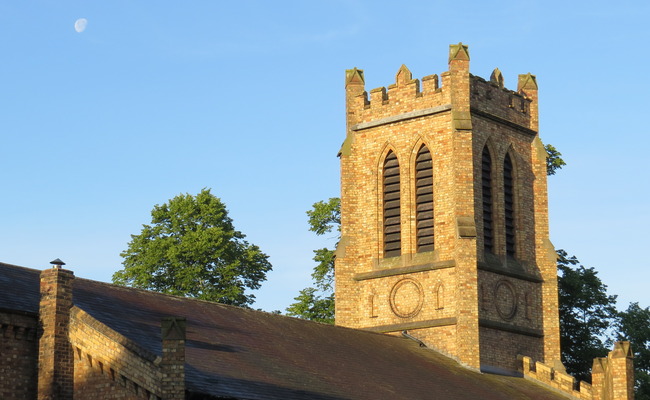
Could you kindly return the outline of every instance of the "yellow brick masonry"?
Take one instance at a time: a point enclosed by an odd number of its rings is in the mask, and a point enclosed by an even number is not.
[[[81,309],[73,305],[72,294],[74,276],[71,271],[54,268],[41,272],[41,297],[39,315],[42,331],[38,345],[38,398],[45,400],[66,400],[76,398],[91,400],[95,399],[130,400],[140,399],[155,400],[180,400],[185,398],[185,320],[176,318],[166,318],[162,326],[171,319],[174,330],[163,329],[162,357],[152,353],[97,320]],[[18,360],[11,363],[29,378],[29,365],[24,365]],[[22,349],[17,346],[16,355],[25,353],[27,358],[34,353],[26,344]],[[20,325],[30,329],[29,320],[24,318]],[[23,398],[34,397],[20,387],[15,386],[26,394]],[[5,318],[0,320],[5,331],[4,326]],[[4,390],[5,385],[0,383],[0,389]],[[9,399],[20,397],[4,396]]]
[[[548,238],[548,220],[544,148],[538,136],[537,87],[534,76],[521,74],[517,92],[506,90],[498,79],[484,80],[469,73],[469,54],[466,45],[450,45],[449,70],[441,74],[442,86],[437,75],[427,76],[418,82],[404,65],[397,72],[394,85],[365,92],[363,71],[356,69],[346,71],[346,139],[341,150],[341,217],[342,237],[336,257],[336,322],[340,325],[391,333],[407,330],[430,346],[440,350],[475,368],[490,367],[512,370],[517,368],[516,355],[522,353],[551,364],[559,359],[559,326],[557,310],[557,288],[554,250]],[[433,157],[435,251],[416,254],[415,156],[422,145],[426,145]],[[401,257],[383,257],[382,172],[383,161],[390,150],[396,154],[400,165],[401,229]],[[494,254],[484,254],[481,173],[481,157],[484,146],[488,146],[493,160]],[[516,255],[513,260],[505,255],[503,176],[503,162],[507,152],[514,163]],[[502,309],[514,310],[512,317]]]
[[[42,400],[58,400],[71,399],[73,395],[73,354],[68,339],[70,312],[72,305],[72,283],[74,276],[71,271],[56,267],[43,271],[40,278],[40,290],[39,321],[41,328],[41,332],[39,340],[38,361],[38,392],[37,399]]]
[[[101,323],[79,308],[73,307],[71,315],[70,342],[75,352],[75,395],[85,399],[158,399],[163,398],[160,383],[162,377],[160,370],[161,357],[154,355],[143,349],[135,343]]]
[[[608,353],[607,357],[594,359],[592,370],[592,384],[584,382],[576,382],[575,378],[559,370],[540,362],[534,363],[530,357],[520,356],[520,370],[526,379],[530,379],[577,399],[586,400],[632,400],[634,396],[634,382],[633,359],[630,343],[624,341],[615,343],[612,351]]]
[[[37,333],[38,322],[36,317],[6,312],[0,312],[0,399],[8,400],[36,399],[37,361],[38,348]]]

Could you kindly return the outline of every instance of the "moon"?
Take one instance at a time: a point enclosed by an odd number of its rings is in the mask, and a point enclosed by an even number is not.
[[[83,32],[86,28],[88,22],[87,19],[83,18],[79,18],[81,19],[77,19],[74,24],[74,28],[77,33],[79,33]]]

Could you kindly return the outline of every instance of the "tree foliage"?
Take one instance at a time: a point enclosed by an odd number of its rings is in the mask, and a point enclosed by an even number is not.
[[[132,235],[127,249],[121,253],[124,268],[113,275],[113,282],[117,284],[240,306],[248,306],[254,302],[254,295],[245,293],[247,289],[258,289],[272,267],[267,256],[257,247],[244,240],[245,235],[235,229],[224,204],[206,188],[196,195],[181,194],[161,205],[155,205],[151,213],[151,225],[144,225],[140,234]]]
[[[575,256],[569,257],[565,250],[557,250],[558,260],[557,264],[558,270],[560,333],[560,341],[562,352],[562,360],[568,373],[581,380],[590,382],[593,358],[606,356],[611,345],[609,338],[612,334],[609,330],[616,320],[617,312],[615,308],[616,296],[607,294],[607,287],[600,279],[594,268],[586,268],[580,264]]]
[[[636,303],[631,303],[625,311],[619,313],[619,320],[617,326],[619,340],[627,340],[631,342],[634,353],[635,379],[635,398],[638,400],[650,400],[650,307],[642,308]]]
[[[562,154],[553,146],[549,144],[544,146],[547,153],[547,157],[546,161],[547,165],[547,176],[553,175],[566,164],[561,157]]]
[[[325,323],[334,323],[334,250],[329,248],[322,248],[313,251],[315,255],[313,259],[316,263],[312,275],[314,286],[306,288],[300,291],[298,296],[294,298],[295,302],[286,309],[288,315]],[[321,236],[335,231],[337,243],[340,236],[340,198],[330,198],[327,202],[321,201],[314,203],[311,210],[307,211],[309,226],[309,230]]]

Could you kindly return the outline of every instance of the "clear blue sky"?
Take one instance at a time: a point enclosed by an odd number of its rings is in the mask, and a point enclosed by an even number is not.
[[[337,152],[344,137],[344,70],[353,67],[365,69],[367,89],[391,85],[400,64],[406,64],[417,78],[447,70],[448,44],[462,42],[470,46],[471,73],[487,78],[496,66],[503,72],[507,88],[516,89],[517,73],[536,73],[540,89],[540,128],[543,141],[557,146],[568,165],[549,181],[552,242],[597,270],[623,309],[631,300],[650,307],[648,244],[650,181],[650,127],[648,123],[650,4],[644,1],[417,1],[413,2],[363,1],[72,1],[0,2],[0,134],[2,138],[0,261],[43,270],[53,258],[62,258],[78,276],[107,282],[121,266],[120,252],[150,218],[150,209],[181,193],[195,194],[207,186],[226,203],[237,228],[269,255],[274,269],[257,295],[256,308],[284,310],[300,289],[310,284],[312,248],[333,244],[334,239],[315,238],[307,229],[305,211],[316,201],[339,195]],[[86,29],[78,34],[73,27],[79,17],[89,20]]]

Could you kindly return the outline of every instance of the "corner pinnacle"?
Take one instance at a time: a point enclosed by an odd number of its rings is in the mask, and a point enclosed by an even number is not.
[[[455,45],[453,44],[449,46],[449,63],[453,60],[465,60],[469,61],[470,59],[468,50],[468,46],[463,44],[464,43],[460,42]]]
[[[528,73],[526,74],[520,74],[518,78],[518,91],[525,90],[538,90],[538,86],[536,80],[536,76],[531,74],[532,73]]]
[[[346,70],[346,74],[345,85],[346,87],[351,84],[354,85],[365,85],[365,81],[363,73],[363,70],[359,69],[355,68]]]
[[[490,77],[490,81],[496,84],[503,89],[504,85],[504,80],[503,76],[501,72],[498,68],[495,68],[492,73]]]

